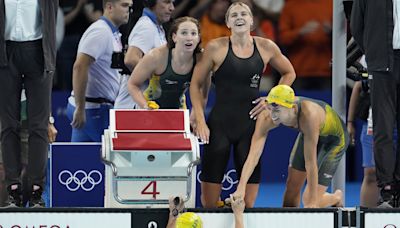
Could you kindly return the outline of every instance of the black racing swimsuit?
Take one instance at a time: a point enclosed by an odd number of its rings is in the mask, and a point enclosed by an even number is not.
[[[204,147],[204,151],[202,159],[202,181],[214,183],[221,183],[229,159],[231,146],[233,146],[235,167],[239,178],[249,150],[252,136],[255,126],[255,121],[250,119],[249,112],[254,106],[251,102],[259,97],[259,86],[264,67],[264,63],[258,50],[254,39],[254,50],[252,56],[248,58],[239,58],[233,53],[232,46],[230,41],[227,55],[223,63],[215,73],[213,77],[216,90],[216,102],[212,110],[208,119],[208,126],[210,130],[210,142]],[[260,179],[260,164],[258,164],[248,183],[258,183]]]
[[[168,57],[168,63],[166,69],[162,74],[153,76],[150,81],[149,87],[145,90],[144,95],[147,100],[152,100],[156,102],[160,107],[160,109],[178,109],[187,106],[183,102],[185,93],[189,87],[194,67],[196,63],[196,59],[194,55],[193,65],[191,71],[183,75],[175,73],[172,67],[172,50],[169,50]]]

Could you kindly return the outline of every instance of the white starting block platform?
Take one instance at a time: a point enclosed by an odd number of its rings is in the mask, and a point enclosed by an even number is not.
[[[196,137],[190,133],[189,110],[110,110],[110,127],[104,131],[102,142],[102,160],[106,164],[105,173],[105,198],[104,203],[106,208],[125,207],[143,208],[156,207],[168,207],[168,199],[173,196],[183,196],[186,207],[195,207],[195,193],[196,171],[195,166],[200,163],[199,143]]]

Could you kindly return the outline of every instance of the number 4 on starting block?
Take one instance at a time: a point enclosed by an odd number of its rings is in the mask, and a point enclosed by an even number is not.
[[[157,182],[155,181],[151,181],[141,192],[142,195],[152,195],[153,197],[153,199],[158,199],[155,197],[161,193],[159,192],[157,192]],[[152,190],[148,191],[151,186],[152,188]]]

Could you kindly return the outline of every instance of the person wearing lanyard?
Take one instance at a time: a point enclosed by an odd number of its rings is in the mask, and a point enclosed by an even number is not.
[[[167,43],[165,32],[162,25],[170,20],[174,7],[172,0],[143,0],[144,7],[143,13],[129,35],[128,42],[129,46],[124,61],[126,66],[132,71],[142,57],[152,49],[159,47]],[[132,108],[136,105],[128,91],[128,86],[127,88],[128,80],[130,75],[124,75],[121,84],[121,88],[115,104],[115,108]],[[151,85],[158,80],[152,78],[150,84]]]
[[[128,22],[129,16],[129,9],[132,4],[132,0],[106,0],[102,3],[104,12],[102,17],[91,25],[84,33],[79,43],[77,57],[73,69],[73,90],[68,100],[67,115],[71,121],[72,131],[71,142],[100,142],[103,130],[108,127],[109,119],[109,109],[113,107],[114,102],[117,96],[119,88],[120,76],[117,69],[111,69],[111,59],[113,52],[122,52],[122,46],[118,29],[119,26]]]

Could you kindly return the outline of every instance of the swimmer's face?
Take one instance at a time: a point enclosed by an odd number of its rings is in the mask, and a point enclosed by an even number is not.
[[[250,31],[253,24],[253,17],[251,12],[247,5],[243,4],[238,4],[231,7],[227,15],[226,21],[227,25],[227,27],[231,29],[233,33],[234,32],[248,32]]]
[[[282,106],[275,103],[273,103],[267,105],[267,109],[270,113],[271,118],[274,124],[278,125],[281,124],[290,123],[292,111],[293,109]]]
[[[177,31],[173,34],[172,38],[175,44],[175,47],[179,48],[185,51],[188,51],[193,52],[196,48],[198,44],[200,41],[200,36],[198,28],[196,24],[191,21],[185,21],[181,23],[180,23]]]

